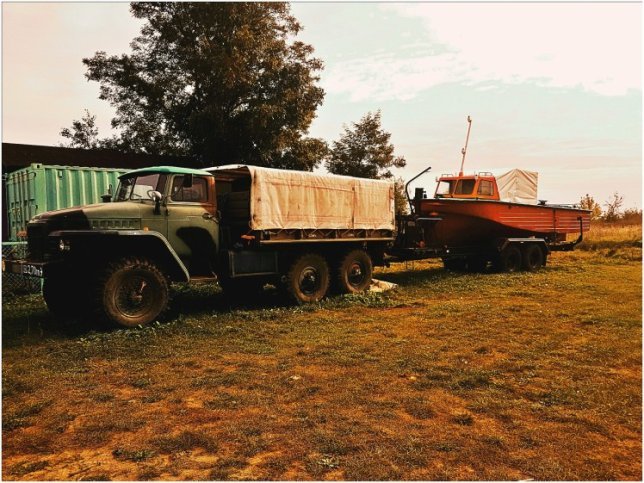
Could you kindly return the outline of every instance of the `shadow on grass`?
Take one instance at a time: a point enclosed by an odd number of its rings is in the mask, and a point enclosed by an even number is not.
[[[380,279],[397,284],[403,288],[407,286],[414,286],[420,283],[424,283],[441,280],[451,277],[462,275],[465,273],[448,271],[442,268],[432,267],[433,268],[420,269],[416,270],[412,268],[399,271],[387,271],[376,273],[374,278]]]
[[[37,341],[63,339],[77,339],[92,333],[105,333],[121,330],[138,330],[120,328],[101,321],[96,317],[92,316],[71,320],[59,320],[49,313],[40,294],[3,297],[2,341],[5,347],[27,344]],[[225,293],[215,284],[176,284],[173,288],[169,308],[160,319],[161,323],[173,321],[181,317],[199,317],[207,314],[220,315],[238,312],[255,313],[260,316],[263,311],[268,311],[296,309],[296,305],[280,290],[271,285],[266,285],[261,291],[240,293],[233,295]],[[402,289],[462,275],[448,272],[440,268],[434,268],[417,270],[411,269],[377,273],[376,278],[396,283]],[[319,304],[301,307],[307,310],[316,310],[317,305],[341,309],[356,305],[383,306],[383,295],[374,293],[367,293],[350,296],[342,296],[332,295]]]

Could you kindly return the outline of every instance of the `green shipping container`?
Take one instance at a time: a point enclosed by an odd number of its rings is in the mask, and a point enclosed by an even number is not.
[[[28,222],[33,216],[48,211],[101,202],[101,195],[106,194],[110,185],[116,190],[119,175],[126,173],[128,169],[91,168],[85,167],[47,165],[35,163],[28,167],[9,173],[6,177],[6,198],[10,240],[15,241],[24,240],[24,233]]]

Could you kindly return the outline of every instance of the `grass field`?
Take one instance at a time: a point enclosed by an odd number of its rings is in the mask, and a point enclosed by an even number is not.
[[[546,269],[534,274],[457,274],[445,272],[437,262],[400,264],[379,272],[377,277],[399,283],[399,289],[388,293],[336,298],[308,307],[287,307],[270,291],[248,304],[230,307],[218,290],[209,286],[178,290],[173,300],[174,319],[144,329],[99,331],[82,324],[54,327],[39,295],[3,299],[3,478],[7,480],[267,479],[432,480],[452,479],[641,480],[641,355],[641,228],[629,245],[618,230],[591,234],[578,252],[553,254]]]

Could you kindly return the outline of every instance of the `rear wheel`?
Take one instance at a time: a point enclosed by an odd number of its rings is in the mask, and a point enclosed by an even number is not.
[[[315,254],[304,254],[295,260],[292,264],[288,272],[286,282],[286,290],[290,296],[296,303],[301,304],[320,301],[327,293],[329,286],[329,268],[327,262],[322,256]]]
[[[523,268],[528,271],[536,271],[540,269],[544,264],[544,255],[543,251],[539,245],[535,244],[528,244],[524,248],[522,256],[523,262]]]
[[[352,250],[343,257],[336,271],[336,276],[337,290],[341,293],[355,293],[364,291],[370,286],[373,273],[373,265],[370,257],[364,250]]]
[[[153,321],[166,309],[169,298],[169,285],[165,276],[154,263],[146,259],[132,258],[125,258],[109,264],[99,282],[97,290],[97,300],[102,316],[112,322],[125,327],[134,327],[140,325],[145,325]]]
[[[522,265],[522,259],[521,252],[517,246],[513,245],[508,245],[499,255],[497,265],[498,270],[501,272],[507,272],[511,273],[516,272],[520,270]]]

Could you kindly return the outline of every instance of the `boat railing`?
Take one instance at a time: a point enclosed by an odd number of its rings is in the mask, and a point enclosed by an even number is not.
[[[572,203],[570,204],[563,204],[559,203],[555,204],[550,204],[544,203],[540,205],[555,208],[563,208],[578,209],[580,208],[579,204]]]

